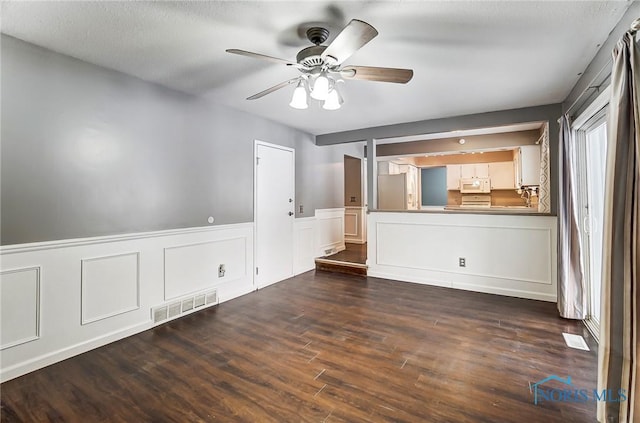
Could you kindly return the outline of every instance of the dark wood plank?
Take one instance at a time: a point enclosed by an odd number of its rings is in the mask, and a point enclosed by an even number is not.
[[[316,270],[329,272],[340,273],[351,275],[366,276],[367,274],[367,266],[362,264],[345,262],[340,262],[331,260],[323,259],[315,259],[315,266]]]
[[[322,257],[331,260],[346,262],[362,264],[366,264],[367,254],[367,243],[363,244],[345,243],[345,250],[339,252],[328,256]]]
[[[310,272],[259,291],[106,346],[2,384],[1,386],[2,422],[46,422],[50,421],[133,422],[309,422],[595,422],[595,404],[545,403],[535,406],[528,385],[552,374],[572,377],[575,386],[595,387],[597,362],[593,344],[580,323],[559,319],[554,304],[398,282],[318,272]],[[585,335],[592,348],[591,353],[567,348],[560,333],[564,331]]]

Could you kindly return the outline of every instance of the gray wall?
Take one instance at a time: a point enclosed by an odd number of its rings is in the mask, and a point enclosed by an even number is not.
[[[1,245],[61,239],[180,228],[207,225],[207,217],[214,216],[216,225],[253,221],[253,139],[284,145],[296,149],[296,204],[304,206],[304,213],[297,216],[311,216],[316,208],[342,207],[343,203],[343,154],[358,155],[357,146],[317,147],[312,135],[257,117],[43,49],[4,35],[1,39],[2,68],[1,151],[1,191]]]

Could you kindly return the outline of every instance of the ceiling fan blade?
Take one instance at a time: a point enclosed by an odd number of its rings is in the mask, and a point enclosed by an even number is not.
[[[296,83],[301,79],[298,77],[283,82],[251,96],[246,99],[249,100],[253,100],[258,99],[264,96],[287,86],[294,83]]]
[[[336,37],[333,41],[324,51],[320,56],[324,59],[329,57],[335,59],[338,64],[342,63],[358,50],[378,35],[377,30],[369,24],[363,21],[352,19],[349,23]]]
[[[413,70],[409,69],[375,67],[363,66],[346,66],[341,71],[341,76],[346,79],[350,79],[397,83],[401,83],[403,84],[409,82],[413,76]]]
[[[297,63],[286,60],[258,53],[251,52],[243,50],[237,49],[227,49],[226,52],[240,55],[248,57],[260,59],[269,61],[277,63],[285,64],[288,66],[299,68],[306,68],[306,67]]]

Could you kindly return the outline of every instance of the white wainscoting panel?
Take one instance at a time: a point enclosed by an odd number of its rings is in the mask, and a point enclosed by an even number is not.
[[[334,208],[332,209],[319,209],[315,210],[317,243],[318,248],[317,255],[322,256],[344,250],[345,248],[345,231],[344,218],[345,208]]]
[[[316,268],[314,260],[317,256],[316,237],[316,221],[315,217],[309,217],[305,218],[296,218],[294,222],[294,274],[297,275]]]
[[[550,301],[556,301],[557,271],[556,232],[556,218],[551,216],[500,215],[441,213],[392,213],[376,212],[369,215],[368,274],[373,276],[490,293]],[[459,258],[465,258],[466,267],[459,266]]]
[[[247,278],[247,240],[243,237],[228,239],[223,239],[201,243],[169,247],[164,250],[165,275],[164,288],[164,297],[165,301],[199,291],[215,287],[219,284]],[[224,265],[225,269],[224,276],[219,277],[218,272],[219,265]]]
[[[345,242],[351,243],[364,244],[366,241],[366,212],[364,207],[354,207],[350,206],[345,208]]]
[[[165,303],[165,294],[176,295],[214,286],[220,303],[255,290],[253,278],[253,222],[122,235],[56,241],[0,247],[2,300],[2,354],[0,380],[5,381],[37,369],[153,327],[151,308]],[[223,262],[226,266],[225,276],[218,279],[217,266]]]
[[[0,349],[14,347],[39,338],[40,333],[40,267],[31,267],[0,272]]]
[[[101,257],[83,259],[81,266],[82,271],[81,278],[81,303],[82,325],[86,324],[138,309],[140,305],[139,266],[139,253],[135,252]]]

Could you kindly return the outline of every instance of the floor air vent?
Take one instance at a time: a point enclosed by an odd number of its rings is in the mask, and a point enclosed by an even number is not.
[[[588,351],[590,350],[586,342],[582,336],[574,334],[563,333],[564,340],[568,347],[572,348],[577,349]]]
[[[215,305],[218,303],[217,290],[211,290],[209,291],[203,292],[171,302],[171,303],[162,305],[152,308],[152,318],[154,323],[159,323],[179,317],[193,312],[199,309]]]

